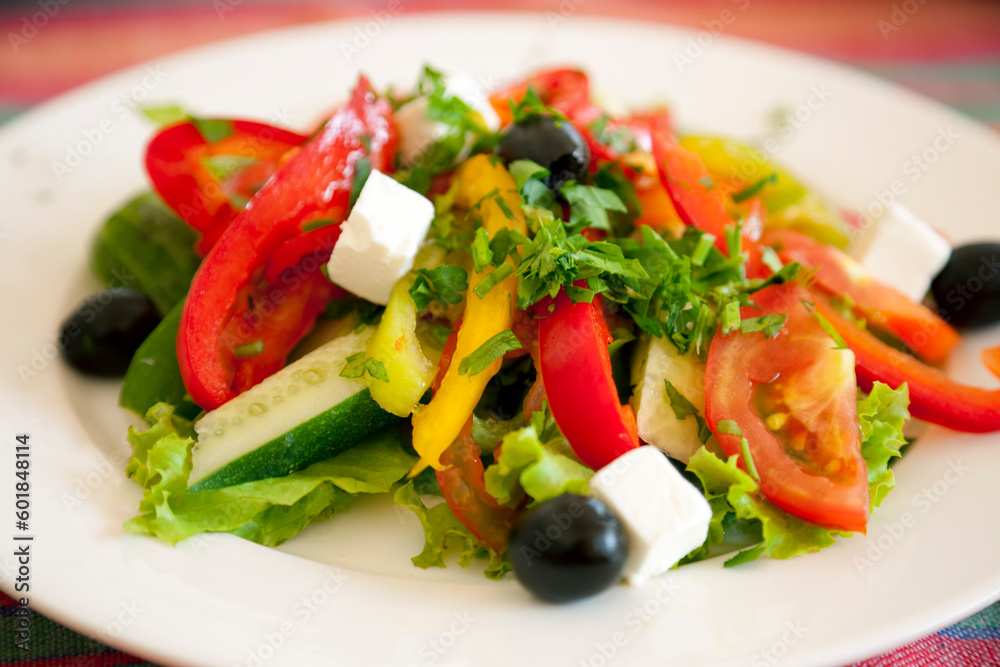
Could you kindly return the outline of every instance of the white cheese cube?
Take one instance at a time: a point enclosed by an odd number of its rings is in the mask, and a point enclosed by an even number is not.
[[[698,435],[698,423],[692,415],[680,421],[672,411],[664,380],[669,380],[676,390],[693,404],[703,417],[705,412],[705,364],[693,353],[681,354],[673,343],[662,337],[652,337],[648,342],[645,356],[639,350],[632,379],[636,387],[633,400],[639,436],[643,441],[660,449],[685,464],[702,445]],[[707,444],[711,450],[716,448],[715,439],[712,435]]]
[[[348,218],[343,224],[341,234],[333,250],[328,265],[328,273],[333,282],[351,292],[374,303],[386,305],[394,284],[411,269],[417,252],[425,238],[434,215],[434,206],[428,199],[377,170],[372,170]]]
[[[707,536],[712,513],[709,503],[698,489],[684,478],[658,449],[648,446],[642,446],[625,454],[595,473],[590,482],[590,493],[607,504],[624,524],[629,540],[629,554],[624,573],[629,584],[637,585],[668,570],[694,549],[703,544]]]
[[[395,113],[395,119],[399,130],[400,152],[404,164],[413,164],[435,142],[447,135],[450,129],[448,125],[427,117],[428,97],[420,96],[401,106]],[[487,87],[464,72],[448,76],[445,90],[446,94],[460,99],[480,114],[487,128],[493,131],[499,130],[500,120],[489,101]],[[466,159],[472,146],[473,136],[469,133],[463,151],[458,157],[460,161]]]
[[[860,240],[854,252],[865,269],[877,280],[897,289],[915,302],[923,301],[933,279],[946,264],[951,254],[951,247],[946,239],[902,205],[893,203],[871,233]]]

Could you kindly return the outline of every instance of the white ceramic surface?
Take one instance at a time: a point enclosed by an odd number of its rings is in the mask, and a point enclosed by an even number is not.
[[[896,467],[899,486],[872,518],[869,531],[821,553],[784,562],[768,560],[725,571],[719,559],[681,568],[641,588],[619,587],[595,599],[565,607],[536,603],[513,582],[495,583],[459,567],[423,572],[408,563],[423,543],[418,523],[377,498],[273,550],[227,536],[195,538],[175,548],[121,532],[139,501],[138,489],[123,476],[127,416],[116,407],[117,383],[83,380],[52,359],[57,325],[79,299],[100,287],[87,268],[88,246],[103,217],[144,184],[140,155],[153,128],[133,109],[137,103],[177,102],[197,113],[260,118],[305,129],[343,97],[360,69],[380,85],[413,83],[421,63],[470,72],[491,87],[548,62],[581,64],[605,99],[624,106],[669,100],[682,127],[749,138],[765,136],[779,107],[792,112],[793,123],[778,134],[774,156],[845,205],[865,210],[896,185],[900,201],[958,241],[997,236],[996,205],[1000,139],[946,108],[839,66],[762,45],[662,27],[597,18],[478,14],[393,17],[383,27],[369,18],[283,30],[204,48],[121,72],[37,108],[0,131],[0,278],[5,316],[0,354],[0,499],[0,588],[11,593],[14,585],[13,435],[30,432],[32,499],[31,601],[34,607],[66,625],[162,664],[193,665],[644,665],[837,665],[876,654],[954,622],[1000,597],[1000,532],[995,528],[996,472],[1000,467],[1000,437],[961,435],[933,428]],[[990,378],[978,363],[978,349],[1000,341],[997,330],[969,337],[949,367],[955,375],[990,387]],[[709,44],[688,64],[675,57],[700,41]]]

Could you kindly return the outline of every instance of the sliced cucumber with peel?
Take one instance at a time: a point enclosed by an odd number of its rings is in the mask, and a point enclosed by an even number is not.
[[[374,402],[364,379],[339,377],[349,355],[365,352],[375,331],[374,327],[368,327],[358,334],[354,332],[333,340],[296,361],[197,421],[198,442],[194,450],[190,491],[209,490],[266,478],[283,476],[346,450],[369,435],[399,420]]]

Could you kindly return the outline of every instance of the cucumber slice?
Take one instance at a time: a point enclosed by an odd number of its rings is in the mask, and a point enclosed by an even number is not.
[[[375,331],[374,327],[368,327],[360,333],[352,333],[334,340],[305,356],[197,421],[195,427],[199,437],[194,451],[190,491],[203,491],[266,478],[283,476],[346,450],[365,437],[399,420],[380,407],[372,398],[364,380],[340,377],[346,357],[359,352],[364,353]]]

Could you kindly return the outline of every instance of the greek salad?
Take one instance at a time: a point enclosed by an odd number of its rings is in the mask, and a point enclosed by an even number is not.
[[[61,327],[66,361],[87,374],[124,377],[120,402],[147,422],[127,434],[133,450],[125,471],[144,491],[128,530],[174,544],[202,532],[228,532],[265,545],[279,545],[312,523],[345,511],[364,494],[387,494],[418,517],[426,539],[413,564],[424,568],[484,561],[487,577],[513,575],[536,595],[555,602],[585,598],[621,581],[640,584],[676,566],[720,556],[726,566],[817,551],[866,528],[870,514],[895,486],[891,464],[908,445],[902,429],[910,417],[967,432],[1000,431],[1000,392],[960,384],[938,369],[961,339],[955,327],[987,326],[1000,319],[996,290],[985,289],[948,311],[973,259],[998,250],[990,243],[953,250],[938,233],[900,207],[869,232],[752,145],[722,137],[679,134],[667,107],[613,116],[595,103],[586,73],[572,68],[548,69],[485,95],[466,78],[425,67],[412,91],[378,90],[364,76],[325,122],[306,134],[251,120],[196,117],[173,105],[145,110],[158,126],[145,152],[150,187],[107,219],[93,246],[92,266],[110,289],[83,302]],[[982,353],[987,367],[1000,376],[999,348]],[[892,259],[906,246],[920,263]]]

